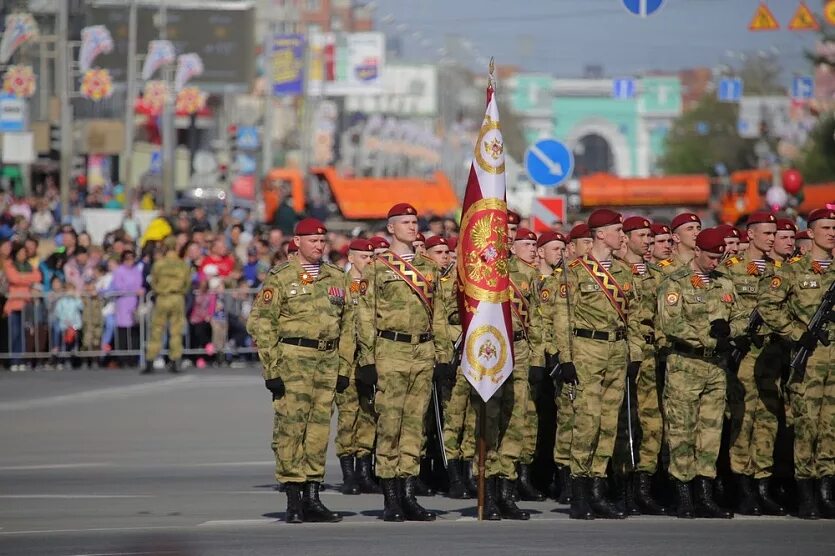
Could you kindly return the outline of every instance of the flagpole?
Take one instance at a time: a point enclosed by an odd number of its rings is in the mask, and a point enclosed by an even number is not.
[[[478,435],[478,498],[477,507],[478,521],[483,521],[485,493],[485,474],[486,442],[485,434],[486,426],[486,415],[487,403],[482,399],[479,400],[481,405],[479,414]]]

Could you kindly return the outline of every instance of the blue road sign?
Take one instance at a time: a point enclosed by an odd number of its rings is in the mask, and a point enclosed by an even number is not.
[[[237,155],[237,159],[238,173],[244,175],[250,175],[255,173],[257,168],[257,162],[255,157],[240,151]]]
[[[162,171],[162,155],[160,150],[155,150],[151,152],[151,157],[149,167],[149,172],[152,174],[160,174]]]
[[[25,100],[12,95],[0,93],[0,132],[20,132],[25,130],[26,110]]]
[[[813,98],[814,90],[814,79],[810,76],[797,76],[792,79],[791,95],[794,100],[808,100]]]
[[[533,182],[545,187],[554,187],[572,176],[574,167],[574,157],[572,152],[565,144],[553,139],[543,139],[529,147],[525,154],[524,164],[528,176]]]
[[[641,17],[645,17],[655,14],[663,5],[665,0],[621,0],[624,6],[631,14]]]
[[[740,102],[743,92],[743,82],[741,78],[722,78],[719,83],[718,91],[718,99],[722,102]]]
[[[238,149],[251,150],[256,150],[260,147],[260,143],[257,128],[253,126],[240,126],[237,130],[237,136],[236,141]]]
[[[613,98],[620,100],[625,100],[634,99],[636,92],[636,83],[635,79],[629,78],[618,78],[613,80],[613,85],[612,94]]]

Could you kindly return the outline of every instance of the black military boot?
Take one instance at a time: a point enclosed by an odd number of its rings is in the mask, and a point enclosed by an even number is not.
[[[304,483],[303,487],[302,508],[305,522],[328,522],[332,523],[341,521],[343,517],[325,507],[319,498],[320,482],[309,481]]]
[[[709,478],[701,476],[696,478],[696,501],[695,508],[697,517],[708,518],[730,519],[733,518],[733,513],[718,506],[714,499],[713,488],[713,481]]]
[[[285,483],[285,490],[287,498],[287,509],[285,515],[285,521],[288,523],[293,523],[295,524],[303,522],[303,518],[301,496],[302,485],[299,483]]]
[[[143,369],[140,374],[153,374],[154,372],[154,365],[152,360],[147,360]]]
[[[474,497],[478,496],[478,486],[476,478],[473,472],[473,460],[462,460],[462,479],[470,495]]]
[[[415,476],[415,496],[435,496],[435,491],[423,481],[420,478],[420,476]],[[431,469],[431,464],[427,458],[422,458],[420,467],[421,471],[426,470],[428,476],[429,469]]]
[[[356,467],[354,477],[361,493],[379,494],[381,490],[374,478],[372,470],[372,455],[361,456],[356,458]]]
[[[624,513],[628,516],[641,516],[641,511],[636,502],[636,496],[637,480],[635,474],[631,473],[624,477],[621,477],[618,481],[621,494],[623,500],[622,505]]]
[[[519,496],[521,500],[528,501],[541,501],[545,499],[544,495],[535,488],[531,481],[530,472],[530,465],[519,463],[517,466],[518,477],[517,484]]]
[[[483,520],[497,521],[501,519],[501,514],[497,505],[496,497],[497,483],[497,477],[490,477],[485,479],[484,486],[485,490],[484,495]]]
[[[469,493],[462,480],[461,473],[461,460],[454,459],[447,462],[447,470],[449,481],[448,497],[454,499],[469,499],[470,497]]]
[[[783,516],[787,515],[787,510],[770,495],[770,482],[768,478],[764,478],[756,480],[757,487],[762,513],[769,515]]]
[[[675,479],[672,479],[676,489],[677,507],[677,517],[684,519],[691,519],[695,518],[695,512],[691,492],[691,487],[690,482],[686,482]]]
[[[589,505],[594,513],[595,517],[607,519],[624,519],[626,514],[609,501],[606,497],[606,491],[605,478],[601,477],[593,477],[591,480],[591,495],[589,501]]]
[[[592,520],[595,518],[594,514],[589,504],[588,500],[590,489],[590,478],[584,477],[571,477],[570,479],[572,488],[571,505],[569,516],[571,519]]]
[[[652,495],[651,491],[652,475],[647,472],[639,472],[634,476],[635,484],[635,502],[640,512],[646,515],[668,515],[668,509],[661,505]]]
[[[572,500],[572,480],[569,466],[557,466],[556,474],[557,472],[559,487],[559,495],[556,501],[560,504],[571,504]]]
[[[819,511],[814,479],[796,479],[798,498],[798,511],[797,516],[802,519],[815,520],[819,519],[820,515]]]
[[[436,517],[435,513],[427,510],[420,505],[416,499],[418,481],[416,476],[411,476],[404,479],[398,479],[398,483],[402,486],[401,492],[401,497],[403,509],[406,520],[411,521],[434,521]]]
[[[759,504],[760,500],[754,488],[754,482],[752,477],[740,473],[737,477],[737,499],[738,497],[737,513],[744,515],[758,516],[762,515],[762,510]]]
[[[819,481],[819,504],[823,517],[827,519],[835,519],[835,500],[833,500],[833,482],[835,482],[835,477],[831,476],[824,476]]]
[[[502,477],[498,478],[498,487],[497,506],[503,519],[518,520],[529,520],[530,516],[529,512],[519,509],[513,498],[516,486],[515,481]]]
[[[384,521],[391,522],[401,522],[405,521],[404,512],[401,505],[398,486],[398,480],[394,478],[380,480],[384,497]]]
[[[356,482],[354,466],[354,456],[348,455],[350,456],[341,456],[339,459],[343,477],[343,480],[340,492],[345,495],[357,495],[361,492]]]
[[[181,364],[181,360],[171,360],[168,367],[170,373],[174,374],[178,374],[182,372]]]

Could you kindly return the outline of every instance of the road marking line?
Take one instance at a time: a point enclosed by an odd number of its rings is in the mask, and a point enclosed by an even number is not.
[[[155,495],[134,495],[80,494],[18,494],[16,495],[0,495],[0,499],[100,499],[143,498],[155,498]]]
[[[7,471],[23,471],[46,470],[80,469],[85,468],[92,468],[111,467],[115,465],[110,462],[95,462],[91,463],[78,463],[56,464],[28,465],[6,466],[0,466],[0,472]]]
[[[250,461],[232,462],[196,463],[172,464],[172,467],[223,467],[246,466],[256,466],[275,465],[275,460],[263,460],[261,461]]]
[[[175,526],[149,526],[145,527],[126,527],[104,528],[65,529],[37,530],[4,531],[0,531],[0,536],[22,535],[35,534],[78,533],[101,532],[143,531],[152,530],[164,530],[183,529],[189,527]]]
[[[212,520],[201,523],[196,526],[200,527],[217,527],[238,526],[269,525],[280,522],[282,520],[274,519],[265,519],[251,519],[229,520]]]

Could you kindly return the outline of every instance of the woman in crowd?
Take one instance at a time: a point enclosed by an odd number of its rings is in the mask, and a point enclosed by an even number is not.
[[[37,290],[42,278],[41,274],[37,269],[33,269],[28,261],[25,247],[22,243],[13,245],[11,252],[11,258],[5,261],[4,271],[8,284],[8,296],[4,308],[4,313],[8,318],[8,323],[12,358],[11,371],[23,371],[27,367],[22,363],[20,354],[24,353],[24,311],[32,299],[32,291]]]

